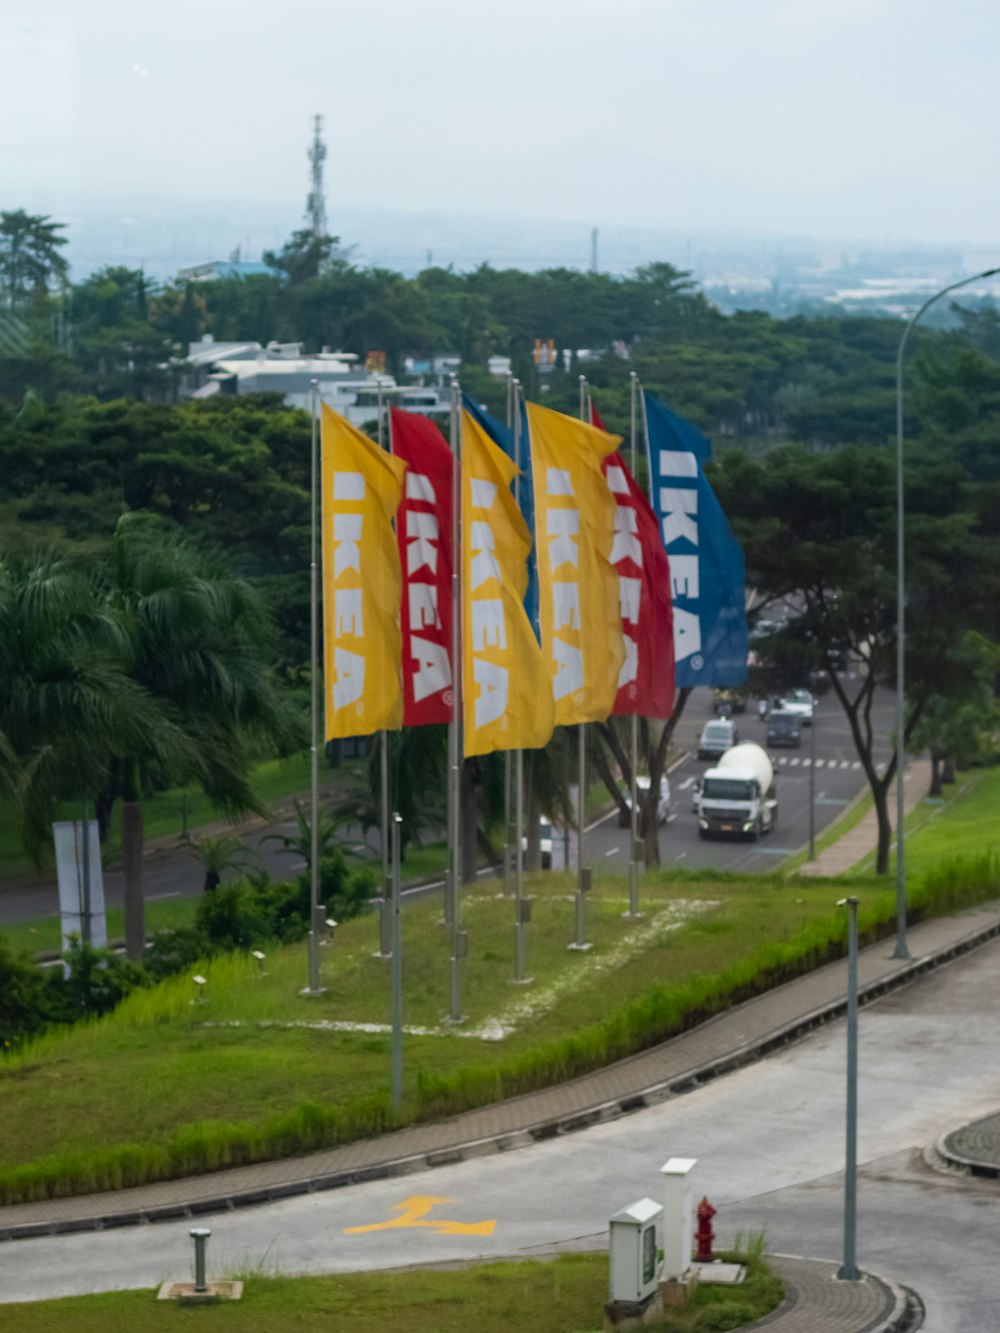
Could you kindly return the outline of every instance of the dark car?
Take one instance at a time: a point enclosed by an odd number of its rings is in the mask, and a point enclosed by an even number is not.
[[[801,743],[801,723],[799,717],[792,713],[775,710],[769,715],[766,741],[769,746],[785,746],[797,748]]]

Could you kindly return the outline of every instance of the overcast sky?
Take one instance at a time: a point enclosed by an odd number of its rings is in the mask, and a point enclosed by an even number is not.
[[[155,197],[180,207],[302,206],[307,188],[306,146],[312,114],[323,114],[328,142],[327,206],[334,232],[338,206],[504,214],[612,225],[735,228],[758,233],[999,244],[1000,0],[466,0],[0,0],[0,207],[56,212],[75,204],[122,207]]]

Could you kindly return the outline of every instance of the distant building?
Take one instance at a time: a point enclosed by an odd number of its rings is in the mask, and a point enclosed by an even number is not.
[[[180,282],[193,281],[209,281],[265,275],[277,276],[277,270],[262,261],[247,261],[236,259],[219,261],[210,261],[178,270],[176,280]]]
[[[359,427],[376,419],[380,387],[384,402],[432,417],[446,417],[450,412],[450,394],[434,385],[398,385],[393,376],[385,373],[370,373],[358,366],[357,354],[325,351],[303,355],[300,343],[216,343],[210,334],[189,345],[187,363],[191,370],[181,388],[181,397],[204,399],[221,394],[241,395],[263,392],[281,393],[287,405],[311,410],[312,381],[316,381],[321,400]]]

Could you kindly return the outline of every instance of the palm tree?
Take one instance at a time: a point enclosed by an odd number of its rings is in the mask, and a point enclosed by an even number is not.
[[[104,603],[129,643],[128,670],[132,681],[157,701],[185,743],[165,764],[152,737],[116,751],[121,761],[122,837],[125,895],[126,949],[130,957],[140,958],[144,939],[144,910],[141,881],[143,838],[142,793],[147,778],[199,783],[218,809],[232,816],[249,811],[265,812],[250,783],[251,745],[258,740],[289,754],[305,743],[301,727],[281,697],[265,667],[271,643],[271,623],[260,598],[246,581],[234,575],[220,557],[208,554],[146,513],[124,513],[116,527],[113,563]]]
[[[232,869],[244,872],[254,867],[258,863],[254,852],[244,844],[238,835],[224,833],[217,836],[208,835],[187,841],[188,848],[204,870],[203,892],[210,892],[218,887],[225,872]]]
[[[157,756],[167,757],[177,737],[156,703],[123,667],[127,643],[118,622],[101,608],[92,582],[68,561],[49,553],[36,558],[16,559],[0,554],[0,784],[14,790],[26,851],[40,864],[50,847],[50,826],[60,801],[93,798],[105,781],[110,755],[153,736]]]

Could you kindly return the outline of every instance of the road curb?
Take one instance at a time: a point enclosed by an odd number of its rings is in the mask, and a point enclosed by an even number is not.
[[[798,1016],[752,1042],[679,1076],[654,1083],[572,1114],[548,1116],[524,1128],[470,1140],[365,1166],[237,1191],[232,1190],[188,1202],[175,1201],[118,1211],[97,1212],[90,1216],[11,1224],[0,1227],[0,1241],[111,1229],[122,1226],[168,1221],[255,1206],[280,1199],[405,1175],[482,1156],[511,1151],[610,1121],[681,1095],[758,1060],[846,1013],[846,996]],[[976,931],[859,989],[859,1005],[867,1004],[1000,936],[1000,920]]]

